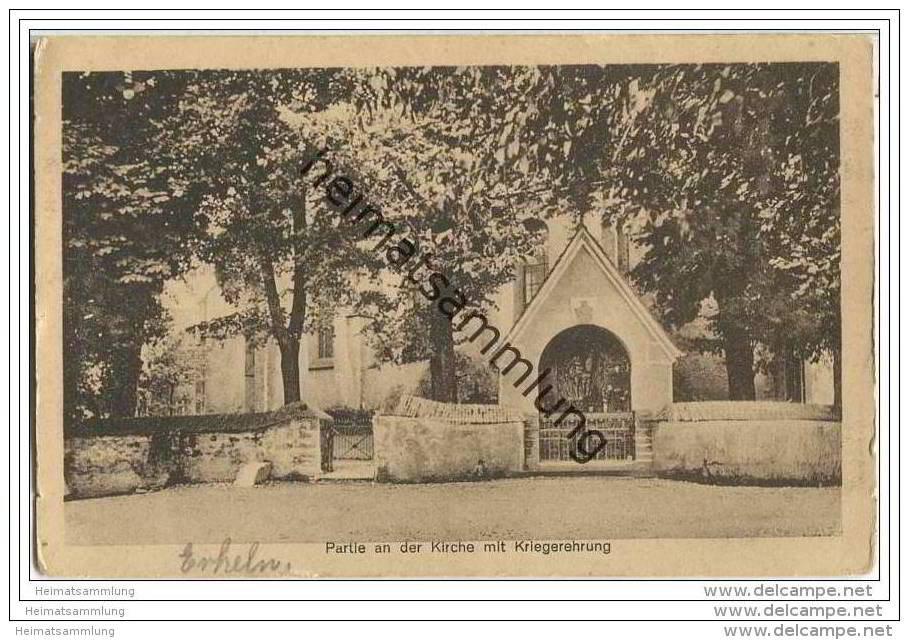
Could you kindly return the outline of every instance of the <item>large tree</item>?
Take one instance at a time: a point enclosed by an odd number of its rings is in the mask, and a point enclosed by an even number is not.
[[[773,126],[775,162],[771,164],[772,189],[763,215],[762,229],[771,253],[770,265],[775,289],[787,293],[764,341],[779,353],[816,360],[827,355],[833,355],[834,404],[839,406],[842,400],[841,357],[840,259],[841,255],[838,65],[805,63],[786,66],[786,77],[775,85]]]
[[[620,153],[630,160],[618,173],[622,190],[648,212],[645,239],[646,255],[634,275],[646,290],[653,291],[670,321],[677,325],[696,318],[708,300],[715,305],[709,317],[710,326],[725,357],[730,399],[754,399],[755,347],[763,344],[779,359],[820,355],[822,350],[839,346],[839,219],[837,70],[834,65],[803,64],[715,65],[661,69],[648,78],[643,90],[651,96]]]
[[[409,275],[400,281],[401,288],[389,296],[373,295],[359,299],[358,310],[370,318],[369,328],[381,358],[393,361],[429,358],[428,396],[438,401],[458,401],[455,349],[458,340],[452,320],[462,308],[489,310],[500,287],[513,280],[516,263],[529,252],[536,231],[522,223],[537,212],[513,206],[514,193],[533,189],[527,166],[506,168],[506,158],[516,156],[521,113],[533,108],[533,102],[516,83],[532,81],[508,67],[417,67],[374,69],[350,72],[354,113],[343,115],[350,128],[346,143],[336,152],[361,168],[385,217],[417,245],[420,258],[398,268]],[[432,296],[425,280],[432,271],[442,275]],[[426,265],[417,271],[418,261]]]
[[[839,220],[837,67],[829,64],[751,64],[747,65],[597,66],[541,68],[531,90],[538,103],[528,157],[534,168],[579,202],[582,211],[598,196],[605,219],[621,223],[632,215],[644,221],[638,240],[645,252],[631,276],[644,291],[653,293],[664,321],[676,327],[706,315],[710,331],[699,347],[724,353],[731,399],[754,399],[755,348],[759,343],[786,354],[819,356],[824,350],[839,348]]]
[[[316,204],[325,194],[309,188],[299,172],[314,149],[293,121],[315,117],[333,103],[342,87],[339,74],[330,70],[258,70],[254,71],[206,71],[194,73],[180,102],[180,109],[170,124],[176,163],[206,193],[199,212],[206,229],[200,244],[199,257],[214,266],[225,297],[238,311],[198,326],[203,333],[221,338],[239,333],[256,342],[272,337],[280,349],[284,404],[301,401],[300,352],[301,337],[349,298],[357,268],[369,264],[369,256],[351,241],[336,219],[319,214]]]
[[[175,169],[167,157],[150,152],[161,143],[161,124],[176,110],[176,97],[184,88],[179,74],[165,72],[147,73],[64,73],[63,82],[63,306],[65,415],[71,420],[87,416],[129,416],[135,413],[137,386],[142,364],[140,355],[143,344],[164,331],[166,318],[158,297],[165,281],[186,269],[192,251],[195,226],[193,212],[199,196]]]

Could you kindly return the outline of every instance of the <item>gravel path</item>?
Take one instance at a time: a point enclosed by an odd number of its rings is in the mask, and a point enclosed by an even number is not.
[[[224,485],[178,487],[154,493],[72,501],[64,505],[67,544],[140,544],[198,542],[220,543],[227,536],[237,542],[320,542],[328,540],[379,541],[445,539],[589,539],[784,536],[832,535],[840,532],[840,489],[832,488],[721,487],[657,479],[605,477],[532,477],[475,483],[400,485],[362,483],[312,484],[281,483],[245,489]]]

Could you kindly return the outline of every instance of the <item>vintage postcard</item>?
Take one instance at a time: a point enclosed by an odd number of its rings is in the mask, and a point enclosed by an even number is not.
[[[873,570],[877,535],[873,313],[874,197],[873,40],[865,35],[415,35],[55,36],[34,41],[37,406],[37,566],[50,576],[232,578],[382,577],[851,576]]]

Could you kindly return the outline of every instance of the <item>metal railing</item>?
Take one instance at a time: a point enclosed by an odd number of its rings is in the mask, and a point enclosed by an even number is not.
[[[371,424],[345,423],[335,423],[328,427],[330,433],[327,439],[331,452],[330,459],[335,460],[372,460],[374,453],[373,433]]]
[[[635,420],[633,412],[613,413],[586,414],[585,432],[598,431],[605,438],[606,444],[591,460],[610,461],[622,461],[633,460],[635,456],[634,432]],[[539,436],[539,453],[541,462],[572,461],[571,451],[578,452],[578,442],[583,436],[583,431],[577,433],[571,438],[570,433],[578,426],[579,420],[576,416],[568,416],[557,425],[552,418],[541,418]],[[599,438],[589,437],[589,445],[597,445]]]

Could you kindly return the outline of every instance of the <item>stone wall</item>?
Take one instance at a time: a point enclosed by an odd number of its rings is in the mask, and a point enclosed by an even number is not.
[[[331,420],[326,414],[303,407],[293,407],[274,412],[250,414],[121,419],[95,421],[74,427],[65,434],[64,474],[69,497],[95,497],[158,488],[171,484],[233,481],[242,465],[252,462],[270,462],[272,466],[270,477],[274,479],[308,479],[320,476],[320,421]]]
[[[149,461],[151,435],[127,435],[119,436],[70,437],[65,439],[64,473],[69,496],[86,497],[128,493],[140,488],[150,488],[166,482],[168,473],[163,471],[164,479],[157,478]]]
[[[499,477],[522,471],[524,463],[524,423],[521,416],[507,411],[495,405],[449,405],[405,396],[394,413],[399,415],[378,415],[374,420],[375,455],[379,478],[400,482],[443,481]],[[478,464],[482,459],[483,473],[477,473]]]
[[[675,403],[664,412],[653,431],[653,469],[661,476],[694,479],[718,483],[795,484],[839,484],[841,480],[841,423],[833,407],[775,402],[706,402],[702,403]]]

